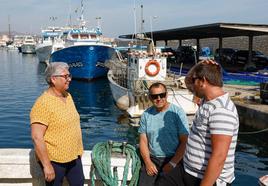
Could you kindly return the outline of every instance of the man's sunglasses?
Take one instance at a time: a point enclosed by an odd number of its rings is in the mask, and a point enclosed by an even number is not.
[[[166,92],[158,94],[150,94],[150,98],[154,100],[158,98],[158,97],[162,98],[166,97]]]

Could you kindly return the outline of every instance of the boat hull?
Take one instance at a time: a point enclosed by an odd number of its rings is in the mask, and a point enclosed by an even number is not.
[[[115,57],[115,51],[113,47],[102,45],[86,45],[82,46],[75,46],[67,47],[57,51],[53,52],[50,57],[50,62],[65,62],[69,65],[70,69],[69,68],[70,72],[75,79],[82,79],[89,80],[106,76],[107,72],[108,72],[107,68],[105,68],[99,65],[96,64],[101,63],[99,64],[104,63],[109,60],[113,58],[114,55]]]
[[[33,45],[23,44],[21,47],[21,52],[24,54],[34,54],[35,52],[35,45]]]
[[[127,110],[130,106],[129,101],[128,90],[125,88],[117,84],[113,79],[113,74],[112,70],[109,70],[107,77],[108,77],[109,83],[110,88],[112,93],[113,99],[116,105],[120,110],[127,111]]]
[[[50,55],[52,51],[52,44],[49,44],[45,45],[40,45],[36,47],[36,54],[40,62],[48,62],[49,60]]]

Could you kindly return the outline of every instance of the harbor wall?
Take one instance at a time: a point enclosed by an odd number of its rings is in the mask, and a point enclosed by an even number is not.
[[[239,119],[240,123],[244,125],[252,128],[261,130],[266,129],[268,128],[268,105],[264,105],[256,104],[252,102],[247,103],[239,101],[234,101],[235,104],[239,115]]]
[[[0,151],[0,186],[44,186],[45,184],[43,173],[41,168],[39,164],[37,163],[34,151],[33,149],[8,149],[2,148]],[[85,178],[85,186],[91,185],[90,174],[92,167],[91,155],[91,151],[85,151],[82,157],[82,161]],[[117,167],[118,175],[118,179],[122,181],[123,175],[124,167],[126,160],[125,158],[113,157],[111,160],[111,171],[115,167]],[[100,177],[96,174],[96,185],[101,185]],[[131,178],[131,170],[129,170],[128,175],[128,180],[132,179]],[[68,185],[65,179],[64,186]],[[131,164],[129,167],[131,168]]]

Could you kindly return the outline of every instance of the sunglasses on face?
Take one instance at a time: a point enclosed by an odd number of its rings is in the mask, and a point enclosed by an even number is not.
[[[70,74],[66,74],[64,75],[54,75],[54,77],[60,77],[65,78],[66,81],[68,78],[72,79],[72,75]]]
[[[166,92],[158,94],[150,94],[151,99],[155,100],[155,98],[156,100],[159,96],[161,99],[166,97]]]

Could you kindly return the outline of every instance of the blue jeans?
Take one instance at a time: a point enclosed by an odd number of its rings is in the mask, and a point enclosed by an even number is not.
[[[55,172],[55,178],[54,180],[50,182],[46,182],[46,186],[62,186],[63,180],[65,176],[70,186],[83,186],[84,184],[84,177],[82,164],[81,159],[79,156],[78,158],[70,162],[64,163],[51,162]]]

